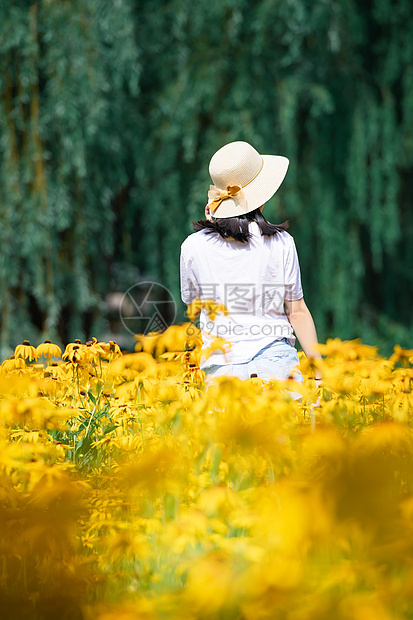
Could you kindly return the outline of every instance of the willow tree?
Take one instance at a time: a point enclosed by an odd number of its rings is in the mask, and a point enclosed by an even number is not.
[[[304,291],[323,340],[326,336],[361,337],[368,341],[404,339],[411,314],[405,291],[412,290],[412,217],[413,109],[413,7],[410,0],[312,0],[196,0],[147,0],[21,1],[4,11],[0,24],[0,78],[1,134],[0,191],[1,245],[0,270],[1,336],[4,346],[39,333],[63,339],[96,331],[112,265],[136,266],[144,278],[156,280],[170,289],[179,301],[179,251],[182,240],[191,232],[190,220],[202,218],[209,183],[207,166],[212,153],[229,140],[248,140],[261,152],[285,154],[291,161],[287,178],[265,210],[272,222],[289,218],[301,260]],[[125,277],[119,288],[134,284]]]
[[[102,296],[107,285],[106,270],[113,257],[114,197],[128,184],[125,161],[136,118],[134,101],[138,94],[140,66],[133,21],[128,2],[98,2],[94,0],[29,2],[21,0],[8,6],[3,2],[0,23],[0,112],[1,116],[0,213],[1,238],[0,269],[0,331],[3,350],[26,337],[46,336],[60,340],[87,333],[99,319],[103,305]]]

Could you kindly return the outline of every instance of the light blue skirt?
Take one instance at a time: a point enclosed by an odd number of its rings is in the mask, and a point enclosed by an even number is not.
[[[303,379],[301,372],[297,369],[299,362],[297,351],[286,338],[271,343],[259,351],[252,360],[243,363],[215,365],[205,368],[205,381],[208,386],[212,378],[222,376],[235,376],[243,380],[250,378],[252,374],[256,374],[260,378],[264,380],[269,380],[273,379],[284,380],[290,377],[295,380],[302,383]],[[296,398],[301,396],[297,394]]]

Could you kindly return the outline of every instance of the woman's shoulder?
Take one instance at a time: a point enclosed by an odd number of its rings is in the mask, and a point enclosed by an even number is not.
[[[278,243],[286,247],[288,247],[294,244],[294,239],[292,235],[288,232],[285,230],[279,230],[273,237],[276,243]]]
[[[182,250],[186,250],[192,247],[193,247],[194,244],[198,244],[201,240],[207,236],[204,230],[203,230],[196,232],[192,233],[182,242],[181,247]]]

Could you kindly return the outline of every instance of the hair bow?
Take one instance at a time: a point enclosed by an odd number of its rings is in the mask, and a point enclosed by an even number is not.
[[[247,206],[247,202],[245,197],[240,186],[234,185],[228,185],[226,190],[219,190],[215,185],[211,185],[208,194],[209,204],[208,204],[211,213],[215,212],[220,205],[223,201],[229,198],[233,198],[238,205],[245,207]]]

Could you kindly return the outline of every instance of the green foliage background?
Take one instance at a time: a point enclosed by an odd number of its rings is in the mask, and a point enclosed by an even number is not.
[[[226,142],[246,139],[262,152],[288,155],[291,164],[284,184],[266,208],[266,216],[275,223],[289,218],[299,253],[305,297],[315,319],[321,341],[334,335],[389,346],[396,342],[409,345],[413,281],[413,174],[413,6],[410,0],[196,0],[68,0],[0,1],[0,342],[3,355],[24,338],[64,340],[96,334],[104,327],[104,296],[109,289],[124,291],[132,284],[133,265],[145,279],[152,278],[170,288],[180,305],[178,320],[185,320],[179,293],[179,254],[181,241],[192,232],[191,221],[202,218],[209,183],[208,165],[211,155]]]

